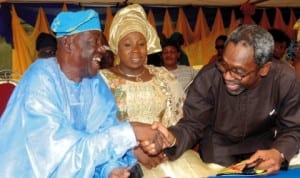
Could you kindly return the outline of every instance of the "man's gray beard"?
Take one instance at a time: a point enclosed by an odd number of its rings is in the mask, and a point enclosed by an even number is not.
[[[242,93],[242,92],[246,90],[246,89],[247,88],[242,85],[241,84],[239,90],[234,90],[236,91],[228,90],[227,88],[228,93],[232,95],[238,95]]]

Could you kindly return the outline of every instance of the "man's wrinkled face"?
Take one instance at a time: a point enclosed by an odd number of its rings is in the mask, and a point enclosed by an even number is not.
[[[258,65],[254,61],[254,52],[252,47],[248,45],[244,42],[240,42],[236,44],[232,42],[229,42],[224,51],[223,60],[217,63],[217,67],[222,74],[224,79],[225,84],[228,92],[233,95],[238,95],[247,89],[253,87],[257,84],[260,79],[260,77],[258,74],[259,69]]]
[[[77,67],[79,67],[81,72],[81,76],[84,77],[90,77],[95,76],[98,72],[100,65],[101,59],[103,54],[100,51],[99,47],[102,46],[101,42],[101,38],[100,31],[86,31],[88,32],[84,32],[77,35],[74,40],[75,44],[75,52],[77,57],[78,55],[78,60],[74,59],[76,62]]]

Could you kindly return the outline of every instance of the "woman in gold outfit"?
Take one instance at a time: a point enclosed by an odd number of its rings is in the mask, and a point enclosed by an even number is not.
[[[110,29],[109,41],[108,42],[111,49],[120,60],[119,64],[109,69],[100,70],[100,73],[106,81],[114,94],[118,107],[118,116],[119,120],[136,121],[150,124],[157,120],[166,126],[174,125],[183,115],[182,108],[185,97],[185,93],[179,83],[174,76],[163,67],[155,67],[150,65],[146,65],[147,55],[157,52],[161,50],[159,39],[155,30],[147,20],[146,15],[142,7],[137,4],[132,4],[118,11],[113,20]],[[172,162],[167,160],[163,153],[155,156],[149,156],[137,147],[134,152],[139,162],[142,166],[145,178],[162,177],[201,177],[204,173],[199,166],[200,160],[198,154],[193,151],[189,151],[176,161]]]

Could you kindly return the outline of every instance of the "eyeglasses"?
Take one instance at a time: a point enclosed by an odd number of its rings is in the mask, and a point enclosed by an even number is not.
[[[217,45],[216,44],[215,49],[224,49],[224,45]]]
[[[257,71],[257,67],[255,70],[250,71],[246,73],[242,71],[241,70],[241,69],[234,68],[230,68],[229,69],[228,64],[227,64],[223,61],[217,61],[216,64],[217,69],[223,74],[227,73],[228,71],[230,75],[237,80],[241,81],[244,78],[252,73]]]

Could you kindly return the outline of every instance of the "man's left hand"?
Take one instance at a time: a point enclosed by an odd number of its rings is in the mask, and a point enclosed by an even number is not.
[[[277,174],[280,169],[281,165],[284,160],[284,159],[281,154],[277,149],[271,149],[267,150],[259,150],[252,155],[247,161],[247,165],[250,167],[254,166],[258,169],[265,170],[266,172],[266,174]]]

